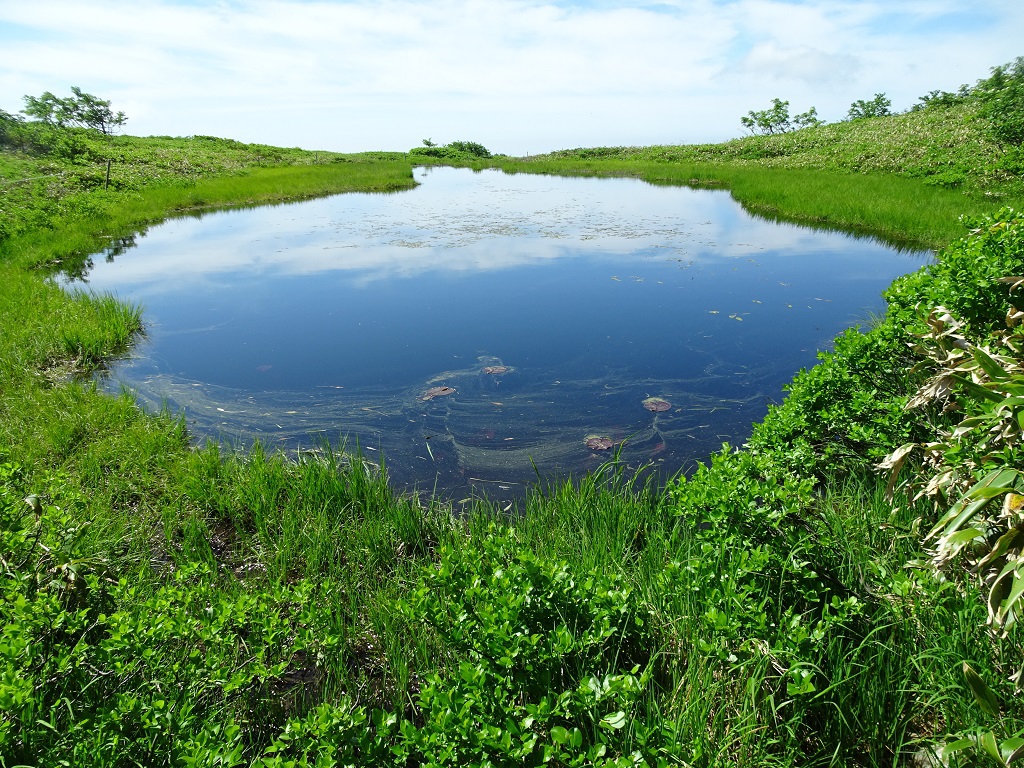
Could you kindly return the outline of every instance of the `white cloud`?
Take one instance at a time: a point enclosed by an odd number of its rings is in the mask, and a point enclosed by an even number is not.
[[[752,75],[756,74],[765,75],[779,82],[801,81],[812,87],[829,88],[849,82],[862,68],[861,60],[855,55],[841,53],[829,53],[819,49],[806,46],[782,47],[772,42],[754,46],[741,63],[741,70]]]
[[[825,118],[840,119],[851,101],[886,90],[897,107],[908,107],[919,95],[935,88],[952,89],[1021,53],[1015,31],[1024,28],[1024,10],[1005,3],[851,1],[711,0],[649,6],[627,3],[594,6],[517,1],[440,0],[429,4],[407,0],[294,2],[289,0],[239,0],[209,4],[183,4],[167,0],[37,0],[0,6],[0,107],[17,110],[22,94],[66,90],[71,83],[111,100],[129,114],[129,131],[144,134],[220,134],[244,140],[352,151],[409,148],[428,136],[439,142],[465,137],[512,154],[575,146],[660,143],[726,139],[740,134],[738,117],[779,95],[801,110],[814,103]],[[943,18],[969,12],[971,23],[944,23]]]

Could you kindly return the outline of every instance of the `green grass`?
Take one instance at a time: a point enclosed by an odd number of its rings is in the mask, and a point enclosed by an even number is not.
[[[726,164],[716,165],[617,159],[579,160],[560,159],[502,163],[501,167],[509,172],[545,173],[559,175],[635,176],[653,184],[680,184],[698,187],[725,187],[746,210],[763,217],[876,237],[899,247],[939,248],[963,232],[958,218],[962,215],[974,216],[994,211],[1006,201],[966,195],[962,192],[923,184],[919,180],[893,175],[878,175]]]
[[[44,225],[38,225],[18,238],[17,249],[8,251],[6,261],[13,261],[22,267],[43,264],[64,268],[122,237],[129,237],[166,218],[178,214],[191,214],[231,206],[250,206],[290,202],[306,198],[352,191],[385,192],[411,188],[414,184],[409,164],[401,160],[367,160],[355,158],[351,162],[252,169],[243,175],[216,176],[198,181],[184,178],[121,192],[78,193],[53,199]],[[21,212],[30,220],[35,210],[28,207]],[[0,254],[4,244],[0,240]]]
[[[939,249],[960,235],[959,216],[990,213],[1005,205],[1024,207],[1021,149],[1003,146],[993,139],[976,103],[936,107],[889,117],[840,122],[769,136],[751,136],[717,144],[676,146],[584,148],[519,159],[498,158],[491,163],[508,171],[577,175],[627,175],[655,183],[726,187],[748,211],[768,217],[876,236],[894,244]]]
[[[535,159],[611,159],[702,164],[721,164],[778,169],[817,170],[894,175],[920,179],[924,184],[982,193],[994,197],[1022,194],[1018,148],[999,143],[992,135],[989,122],[981,116],[979,104],[969,102],[947,107],[939,106],[886,117],[837,122],[780,134],[744,137],[717,144],[669,146],[597,148],[558,151]]]

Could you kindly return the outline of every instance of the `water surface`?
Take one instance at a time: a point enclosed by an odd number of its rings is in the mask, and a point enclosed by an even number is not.
[[[127,251],[97,262],[85,277],[91,289],[111,291],[145,305],[146,338],[110,372],[106,387],[130,386],[142,403],[184,411],[193,435],[244,445],[256,439],[289,449],[314,447],[320,436],[359,445],[370,456],[386,455],[389,475],[397,486],[439,491],[458,500],[480,491],[499,499],[515,497],[537,477],[585,472],[610,457],[584,444],[588,436],[607,437],[634,466],[649,462],[668,473],[705,459],[725,441],[740,445],[798,369],[809,366],[837,333],[884,309],[879,293],[897,276],[921,266],[926,255],[899,253],[876,241],[764,221],[745,213],[726,192],[649,185],[636,180],[564,178],[440,168],[416,170],[419,188],[395,194],[349,194],[301,203],[175,219],[152,229]],[[643,406],[653,396],[671,403],[667,411],[653,412]]]

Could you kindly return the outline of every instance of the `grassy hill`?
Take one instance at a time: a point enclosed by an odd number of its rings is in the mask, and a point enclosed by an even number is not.
[[[866,173],[885,173],[923,180],[925,184],[948,188],[956,188],[994,198],[1022,195],[1024,157],[1018,147],[1009,147],[996,140],[976,103],[932,107],[890,116],[844,121],[773,135],[749,136],[717,144],[561,150],[539,158],[612,158],[687,163],[722,163],[769,168],[804,169]]]
[[[673,146],[590,148],[563,150],[528,158],[494,160],[490,163],[511,172],[638,176],[653,183],[726,186],[740,203],[754,213],[817,226],[831,227],[880,237],[895,244],[938,249],[960,235],[959,217],[990,213],[1005,205],[1024,206],[1024,149],[998,140],[981,101],[965,98],[895,115],[838,122],[771,135],[748,136],[717,144]]]
[[[88,217],[104,206],[154,188],[189,188],[199,181],[214,178],[245,178],[273,168],[318,168],[405,159],[401,153],[370,153],[347,155],[332,152],[282,148],[206,136],[158,137],[110,136],[93,130],[68,128],[58,130],[42,124],[17,122],[0,135],[0,240],[30,231],[51,228],[56,221]],[[304,194],[313,195],[342,190],[328,186],[318,191],[315,185]],[[398,188],[394,182],[382,182],[373,189]],[[237,200],[232,197],[232,204],[255,203],[260,199]],[[271,191],[263,200],[274,199]]]

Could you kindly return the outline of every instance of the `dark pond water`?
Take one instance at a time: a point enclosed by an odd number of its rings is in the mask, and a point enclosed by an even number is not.
[[[740,445],[796,371],[811,364],[837,333],[883,309],[880,293],[896,276],[919,267],[928,255],[900,253],[875,241],[759,220],[745,213],[725,192],[654,186],[636,180],[560,178],[448,169],[417,170],[418,189],[394,194],[349,194],[309,202],[175,219],[153,229],[118,256],[96,257],[87,285],[144,304],[147,335],[110,373],[106,387],[129,386],[143,404],[183,411],[195,436],[244,445],[256,439],[289,449],[314,447],[322,437],[359,446],[371,457],[386,455],[389,475],[397,486],[436,489],[457,501],[477,491],[502,500],[519,495],[541,475],[558,476],[593,469],[611,455],[586,444],[626,443],[621,455],[634,466],[650,462],[667,473],[691,466],[728,442]],[[654,397],[671,404],[665,411],[647,410],[644,400]]]

